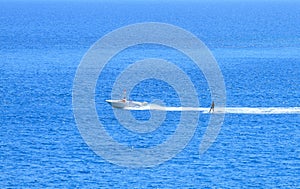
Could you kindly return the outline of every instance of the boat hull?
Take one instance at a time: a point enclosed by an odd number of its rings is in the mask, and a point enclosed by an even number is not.
[[[117,108],[123,108],[127,106],[128,106],[128,102],[127,101],[117,100],[106,100],[106,102],[110,104],[112,107]]]

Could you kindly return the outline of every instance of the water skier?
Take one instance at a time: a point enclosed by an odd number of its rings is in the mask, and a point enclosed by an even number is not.
[[[213,101],[210,108],[209,113],[212,111],[213,113],[214,111],[214,105],[215,107],[214,101]]]

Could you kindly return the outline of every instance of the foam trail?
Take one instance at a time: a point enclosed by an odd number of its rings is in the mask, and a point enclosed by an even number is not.
[[[219,108],[219,109],[216,107],[213,113],[237,114],[300,114],[300,107],[249,107],[233,107]],[[192,107],[166,107],[154,104],[150,104],[150,105],[138,107],[127,107],[124,109],[131,110],[147,110],[168,111],[198,111],[204,114],[210,113],[209,112],[210,108]]]

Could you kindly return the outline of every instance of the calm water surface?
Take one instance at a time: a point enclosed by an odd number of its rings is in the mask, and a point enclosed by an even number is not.
[[[71,2],[11,2],[1,1],[0,12],[0,164],[1,171],[0,180],[0,188],[40,188],[44,187],[57,188],[197,188],[300,188],[300,114],[262,115],[249,115],[227,114],[218,139],[205,154],[199,156],[198,147],[209,119],[210,115],[201,115],[196,132],[187,147],[173,159],[153,168],[139,169],[129,169],[112,164],[98,156],[86,145],[77,128],[72,109],[72,89],[74,76],[81,59],[92,44],[101,37],[114,29],[134,23],[150,21],[171,23],[190,31],[202,40],[212,51],[222,71],[226,85],[227,105],[233,107],[300,107],[300,4],[295,1],[284,1],[265,3],[189,3],[185,2],[169,3],[149,3],[133,2],[129,3]],[[196,88],[202,106],[208,107],[211,101],[206,81],[202,74],[189,64],[187,59],[174,50],[157,47],[128,49],[113,59],[101,75],[96,88],[96,106],[99,118],[113,138],[124,144],[135,147],[156,145],[167,139],[174,131],[179,120],[180,112],[168,112],[164,126],[155,132],[140,136],[125,129],[117,122],[110,106],[103,101],[109,97],[113,82],[119,73],[129,64],[140,59],[152,57],[164,58],[182,67],[197,84]],[[132,91],[131,98],[150,102],[155,99],[163,99],[167,105],[176,106],[180,104],[175,91],[163,82],[150,80],[141,83]],[[137,119],[149,119],[149,111],[133,113]]]

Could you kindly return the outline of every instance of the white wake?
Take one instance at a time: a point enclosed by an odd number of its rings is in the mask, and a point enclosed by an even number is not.
[[[300,107],[229,107],[221,108],[215,107],[214,111],[210,113],[215,113],[234,114],[300,114]],[[211,112],[209,112],[210,108],[194,107],[166,107],[154,104],[149,104],[149,105],[138,107],[127,107],[123,109],[132,110],[148,110],[167,111],[198,111],[204,114],[207,114]]]

